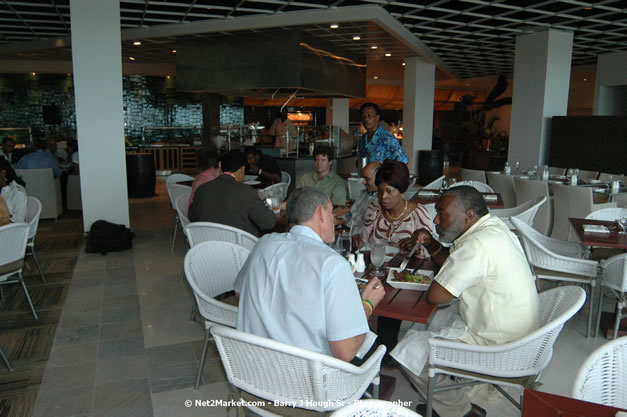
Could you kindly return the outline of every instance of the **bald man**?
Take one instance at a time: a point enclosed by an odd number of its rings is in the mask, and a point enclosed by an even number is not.
[[[363,179],[362,183],[366,186],[366,190],[362,191],[359,196],[352,205],[349,212],[344,217],[345,224],[352,225],[353,233],[359,233],[363,227],[364,214],[371,202],[377,199],[377,187],[375,183],[375,178],[376,172],[381,165],[379,161],[374,161],[365,166],[362,171]]]

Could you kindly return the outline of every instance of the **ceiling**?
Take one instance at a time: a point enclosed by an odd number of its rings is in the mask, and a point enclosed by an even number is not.
[[[575,0],[552,1],[524,0],[434,0],[412,1],[359,0],[122,0],[120,4],[123,35],[123,58],[146,62],[175,62],[173,51],[181,37],[208,38],[226,33],[187,33],[181,36],[144,36],[141,46],[134,46],[129,38],[133,32],[141,39],[144,30],[156,27],[189,26],[209,20],[214,25],[253,18],[261,19],[271,16],[290,16],[305,12],[327,12],[329,20],[315,24],[298,25],[308,32],[353,53],[367,57],[369,64],[381,61],[398,66],[405,57],[421,55],[437,65],[439,70],[453,78],[463,79],[513,73],[515,35],[551,28],[574,32],[573,66],[596,64],[598,54],[627,51],[627,0],[606,0],[590,2]],[[68,42],[60,42],[64,47],[38,49],[25,47],[27,42],[67,38],[70,34],[69,0],[0,0],[0,56],[5,58],[38,59],[68,59],[71,55]],[[404,39],[392,28],[366,21],[344,19],[336,29],[329,28],[338,11],[359,11],[354,6],[381,6],[412,39]],[[297,23],[284,18],[281,29],[286,30]],[[246,29],[244,25],[239,32],[259,33],[265,29]]]

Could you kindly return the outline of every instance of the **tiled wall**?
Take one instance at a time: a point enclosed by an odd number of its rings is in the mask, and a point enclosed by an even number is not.
[[[0,128],[13,127],[31,127],[34,139],[42,138],[49,134],[55,135],[61,140],[72,138],[76,129],[74,93],[72,75],[4,74],[0,76]],[[174,78],[136,76],[123,76],[123,96],[125,135],[135,143],[141,143],[142,127],[189,126],[202,126],[202,109],[200,96],[193,94],[176,92]],[[175,141],[200,138],[200,129],[185,129],[167,130],[163,129],[146,131],[146,142],[165,140]],[[244,124],[244,104],[237,100],[221,105],[220,124]],[[59,125],[45,124],[43,116],[43,106],[56,105],[62,118]],[[28,141],[28,134],[24,131],[0,131],[0,136],[10,135],[16,137],[19,142]]]

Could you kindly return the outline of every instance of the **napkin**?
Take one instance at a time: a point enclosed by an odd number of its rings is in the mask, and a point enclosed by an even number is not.
[[[584,224],[583,227],[584,232],[603,233],[609,233],[609,229],[606,226],[600,225]]]
[[[484,199],[487,201],[496,201],[498,200],[498,196],[493,194],[487,194],[489,195],[484,195]]]

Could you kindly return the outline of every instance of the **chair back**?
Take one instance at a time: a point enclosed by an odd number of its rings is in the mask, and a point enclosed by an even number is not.
[[[172,208],[176,209],[175,208],[176,201],[179,196],[186,193],[191,196],[191,187],[183,185],[175,184],[172,185],[167,187],[167,190],[169,195]]]
[[[39,199],[42,205],[42,211],[40,215],[41,218],[56,218],[63,212],[60,179],[54,177],[52,168],[41,168],[39,169],[16,169],[15,171],[18,176],[22,177],[26,184],[26,190],[28,195],[33,196]]]
[[[186,225],[184,230],[189,242],[190,248],[202,242],[209,241],[217,241],[234,243],[251,251],[259,238],[243,230],[233,227],[221,224],[210,222],[193,222]]]
[[[191,189],[189,192],[183,193],[178,196],[175,202],[175,208],[180,222],[183,228],[190,223],[188,216],[189,203],[189,199],[191,194]]]
[[[288,188],[291,183],[291,178],[290,174],[284,171],[281,171],[281,181],[282,183],[286,183],[288,186]]]
[[[515,217],[529,225],[532,225],[533,221],[538,210],[547,200],[546,196],[537,198],[526,202],[518,206],[510,208],[500,209],[490,209],[490,213],[500,218],[511,230],[515,230],[515,228],[509,219],[511,217]]]
[[[30,227],[27,223],[13,223],[0,227],[0,266],[4,266],[23,259],[25,255],[26,248]],[[21,266],[13,270],[8,272],[0,277],[5,278],[13,274],[21,268]]]
[[[599,172],[597,171],[580,170],[578,175],[578,179],[587,180],[593,180],[598,178]]]
[[[504,204],[505,209],[506,208],[516,207],[516,199],[514,185],[514,177],[510,175],[506,175],[495,172],[486,172],[486,175],[488,183],[495,192],[500,193]]]
[[[166,179],[166,187],[177,184],[178,182],[187,181],[193,181],[194,177],[184,174],[176,173],[169,175]]]
[[[343,407],[334,412],[331,416],[334,417],[421,417],[420,415],[396,403],[388,401],[376,399],[367,399],[354,402]]]
[[[444,175],[440,177],[429,183],[423,187],[422,188],[422,189],[435,190],[439,190],[441,187],[443,181],[446,177]]]
[[[608,287],[623,293],[627,292],[627,253],[617,255],[613,256],[600,262],[601,267],[603,271],[603,286]]]
[[[25,217],[25,221],[29,226],[29,230],[28,241],[34,239],[38,229],[38,225],[42,208],[41,202],[35,197],[30,196],[28,197],[27,208]]]
[[[354,178],[352,177],[347,179],[348,197],[350,201],[356,201],[359,197],[362,192],[366,192],[366,187],[363,183],[364,177]]]
[[[627,216],[627,208],[606,208],[602,209],[596,210],[588,214],[585,218],[595,220],[614,221],[622,218],[623,217]]]
[[[549,167],[549,174],[553,176],[561,176],[565,175],[566,169],[567,168],[555,167]]]
[[[193,246],[187,253],[184,260],[184,270],[187,280],[193,291],[198,306],[198,310],[202,317],[209,323],[209,327],[214,324],[220,324],[235,327],[237,320],[237,307],[219,301],[214,298],[234,289],[234,283],[239,272],[251,251],[233,243],[213,241],[206,241]]]
[[[619,174],[603,173],[604,172],[600,173],[598,178],[600,182],[602,182],[606,183],[612,180],[621,180],[623,176]]]
[[[487,183],[486,179],[486,175],[485,171],[481,170],[477,170],[471,169],[460,168],[461,178],[462,181],[475,181],[485,183]]]
[[[317,411],[326,411],[340,408],[343,404],[359,400],[370,384],[379,375],[380,363],[386,347],[381,346],[359,367],[339,359],[278,342],[273,340],[222,326],[213,326],[211,330],[229,382],[234,386],[256,396],[269,400],[277,400],[287,402],[295,402],[300,407]]]
[[[284,200],[287,196],[288,188],[288,184],[286,183],[280,182],[282,183],[277,183],[269,186],[261,190],[261,194],[264,199],[272,194],[280,193],[281,197],[281,200]]]
[[[570,191],[573,187],[569,185],[557,184],[553,184],[552,188],[553,194],[554,213],[553,224],[551,235],[552,238],[562,240],[568,240],[569,231],[571,226],[570,224],[569,217],[571,217],[571,209],[569,201]]]
[[[482,193],[493,193],[494,191],[489,185],[484,182],[474,181],[461,181],[452,185],[451,187],[463,186],[464,185],[470,186],[474,188],[478,191]]]
[[[621,337],[603,345],[590,354],[581,367],[575,379],[572,394],[572,398],[618,408],[627,409],[627,337]]]
[[[541,233],[548,236],[552,230],[553,214],[553,209],[550,197],[548,185],[547,181],[530,180],[514,177],[516,200],[516,205],[520,205],[527,201],[535,199],[538,197],[547,197],[547,203],[540,207],[534,220],[533,227]]]

